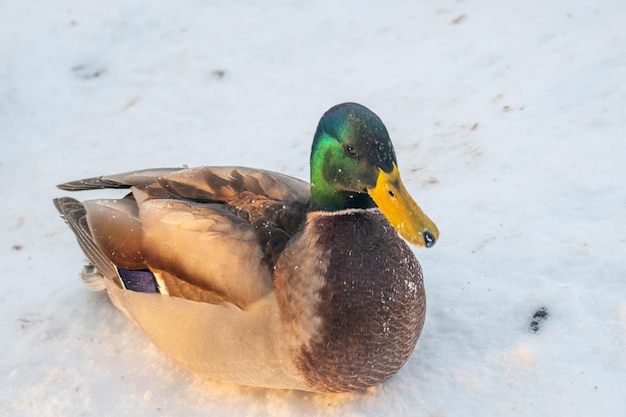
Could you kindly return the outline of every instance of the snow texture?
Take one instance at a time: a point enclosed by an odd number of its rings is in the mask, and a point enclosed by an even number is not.
[[[623,0],[521,1],[434,0],[429,2],[301,1],[52,1],[8,0],[0,3],[0,180],[2,290],[0,294],[0,416],[316,416],[626,416],[626,145],[626,4]],[[415,249],[425,272],[428,306],[426,324],[413,356],[395,378],[362,394],[330,395],[248,388],[199,378],[174,365],[110,304],[105,294],[87,292],[77,278],[85,260],[68,228],[59,218],[50,200],[63,194],[54,184],[85,177],[159,166],[240,165],[269,169],[308,179],[309,148],[316,124],[323,111],[342,101],[355,101],[368,106],[384,120],[392,136],[406,187],[442,231],[434,249]]]

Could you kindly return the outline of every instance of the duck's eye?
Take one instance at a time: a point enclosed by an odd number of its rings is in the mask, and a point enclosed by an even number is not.
[[[345,144],[344,146],[344,150],[347,155],[352,158],[358,158],[358,153],[354,145],[350,144]]]

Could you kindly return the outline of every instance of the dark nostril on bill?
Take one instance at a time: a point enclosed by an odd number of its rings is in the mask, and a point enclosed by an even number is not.
[[[424,231],[423,233],[423,237],[425,242],[425,247],[429,248],[433,246],[436,242],[436,240],[434,236],[429,232],[428,231]]]

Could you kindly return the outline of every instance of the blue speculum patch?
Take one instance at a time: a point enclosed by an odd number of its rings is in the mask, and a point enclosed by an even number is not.
[[[118,268],[119,274],[123,282],[125,288],[132,291],[150,293],[158,293],[158,291],[154,276],[150,270],[129,270]]]

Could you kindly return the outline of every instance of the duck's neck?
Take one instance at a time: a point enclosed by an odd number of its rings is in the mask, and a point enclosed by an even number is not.
[[[311,186],[311,194],[310,211],[320,211],[333,212],[347,209],[362,208],[372,208],[377,206],[368,194],[355,192],[341,191],[337,191],[330,189],[322,183],[316,182],[312,179]]]

